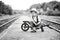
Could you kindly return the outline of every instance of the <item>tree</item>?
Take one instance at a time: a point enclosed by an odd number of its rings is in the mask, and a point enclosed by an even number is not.
[[[48,12],[47,11],[47,15],[59,16],[60,16],[60,2],[56,1],[50,1],[52,2],[44,3],[42,5],[43,10],[47,10]],[[50,10],[49,11],[46,9],[49,8]]]
[[[40,3],[36,4],[34,4],[29,8],[32,9],[33,8],[40,9],[41,5],[40,7]]]
[[[0,13],[2,13],[3,8],[4,4],[1,0],[0,2]]]
[[[1,0],[0,2],[0,14],[7,14],[12,15],[12,10],[11,6],[4,4]]]

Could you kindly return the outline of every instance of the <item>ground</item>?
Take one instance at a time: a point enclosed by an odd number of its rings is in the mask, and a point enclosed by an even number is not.
[[[59,40],[60,39],[59,35],[60,37],[60,33],[59,33],[54,30],[47,28],[49,27],[44,27],[44,32],[41,32],[41,30],[37,30],[37,31],[38,32],[34,33],[29,32],[32,31],[30,29],[26,32],[22,31],[21,29],[21,25],[23,22],[21,21],[25,20],[31,20],[29,16],[25,15],[23,15],[18,18],[20,19],[18,19],[10,26],[8,31],[4,33],[6,34],[2,35],[2,38],[1,36],[0,40]],[[29,19],[27,19],[27,18],[28,18]]]

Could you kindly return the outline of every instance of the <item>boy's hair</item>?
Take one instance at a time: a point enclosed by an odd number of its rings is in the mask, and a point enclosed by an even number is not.
[[[32,14],[33,12],[37,13],[37,11],[33,10],[30,11]]]

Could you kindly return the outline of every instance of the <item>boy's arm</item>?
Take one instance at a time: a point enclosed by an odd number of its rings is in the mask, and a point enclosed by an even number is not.
[[[34,16],[32,16],[33,22],[36,26],[37,25],[41,23],[42,22],[35,23]]]
[[[42,22],[35,23],[35,21],[32,22],[36,25],[37,25],[41,23]]]

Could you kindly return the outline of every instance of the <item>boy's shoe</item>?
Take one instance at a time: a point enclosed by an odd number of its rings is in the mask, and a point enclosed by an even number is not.
[[[41,32],[44,32],[44,30],[41,30]]]
[[[34,33],[37,31],[34,30],[30,32]]]

